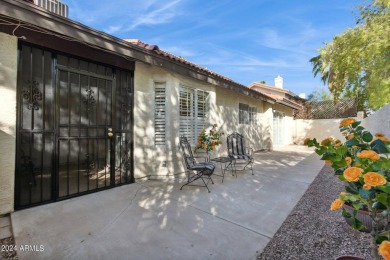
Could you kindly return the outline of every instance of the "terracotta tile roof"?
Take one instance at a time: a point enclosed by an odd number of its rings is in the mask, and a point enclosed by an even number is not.
[[[259,92],[276,100],[276,104],[277,103],[296,109],[301,110],[303,109],[303,105],[295,101],[300,101],[305,100],[298,96],[294,93],[286,89],[283,89],[267,85],[262,83],[255,82],[253,83],[252,83],[248,86],[249,88]],[[282,95],[268,93],[267,90],[271,90],[274,91],[282,93],[280,94]],[[261,90],[254,88],[258,86]],[[285,97],[286,95],[292,99],[290,99]]]
[[[188,66],[193,70],[198,72],[202,72],[211,76],[218,79],[221,79],[231,84],[237,88],[243,89],[246,91],[253,92],[257,94],[261,94],[265,98],[272,103],[274,103],[275,99],[266,95],[263,93],[251,89],[246,86],[234,81],[231,79],[222,75],[195,64],[175,55],[162,50],[156,45],[151,45],[144,42],[138,39],[125,39],[124,41],[137,46],[153,52],[157,54],[165,57],[169,59],[180,63],[186,66]]]

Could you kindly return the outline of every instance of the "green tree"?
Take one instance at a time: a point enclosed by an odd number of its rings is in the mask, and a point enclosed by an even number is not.
[[[373,109],[378,109],[390,102],[390,0],[371,0],[369,5],[359,7],[359,14],[356,27],[347,29],[344,33],[335,36],[330,43],[325,43],[325,46],[319,49],[319,55],[310,60],[313,66],[313,72],[314,76],[320,74],[322,81],[328,84],[329,89],[336,100],[343,94],[345,96],[358,96],[361,105],[366,102],[369,107]]]
[[[307,99],[310,101],[318,102],[321,101],[326,101],[333,100],[333,96],[327,89],[323,88],[319,89],[317,89],[313,91],[313,92],[309,94]]]

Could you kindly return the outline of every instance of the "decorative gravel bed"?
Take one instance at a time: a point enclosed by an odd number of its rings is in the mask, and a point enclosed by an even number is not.
[[[370,246],[371,238],[370,234],[360,232],[352,229],[345,221],[342,217],[340,211],[329,211],[331,202],[338,196],[341,191],[344,191],[342,182],[334,176],[332,167],[325,166],[321,171],[288,217],[284,222],[275,235],[258,258],[258,260],[273,259],[281,260],[324,259],[334,259],[338,256],[345,255],[352,255],[361,257],[370,260]]]
[[[0,259],[18,259],[17,256],[16,251],[12,249],[14,249],[15,246],[14,239],[12,237],[1,239],[0,240],[1,251],[0,254]],[[11,248],[12,250],[10,250]]]

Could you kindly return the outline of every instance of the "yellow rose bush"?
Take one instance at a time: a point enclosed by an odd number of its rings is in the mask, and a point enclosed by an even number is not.
[[[195,153],[198,149],[202,149],[208,152],[215,150],[218,145],[222,144],[221,137],[224,133],[217,130],[217,124],[214,124],[211,128],[207,134],[206,129],[203,129],[199,135],[197,140],[197,144],[195,148]]]
[[[316,152],[326,164],[332,167],[336,176],[345,184],[345,192],[342,192],[332,203],[330,209],[335,210],[342,209],[342,216],[348,218],[352,218],[352,227],[359,230],[363,229],[364,225],[356,218],[357,210],[368,210],[372,221],[373,249],[372,254],[375,259],[379,259],[378,253],[383,257],[390,260],[390,158],[390,141],[381,133],[376,133],[375,137],[368,131],[364,127],[360,126],[360,122],[352,118],[348,118],[341,121],[339,128],[340,131],[345,138],[344,142],[329,137],[319,142],[315,139],[305,138],[305,146],[314,147]],[[343,207],[344,203],[350,205],[355,209],[352,214],[348,213]],[[376,245],[380,245],[378,249]]]

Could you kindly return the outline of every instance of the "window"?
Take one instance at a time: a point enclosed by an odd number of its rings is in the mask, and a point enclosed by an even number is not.
[[[166,90],[165,83],[155,83],[155,101],[154,116],[155,138],[154,136],[155,145],[165,145],[166,139]]]
[[[206,126],[209,111],[208,100],[209,93],[205,91],[193,89],[186,87],[180,87],[180,128],[179,132],[180,136],[186,136],[190,142],[194,145],[198,135]]]
[[[257,123],[257,107],[250,107],[249,105],[241,103],[239,103],[239,124],[256,125]]]

